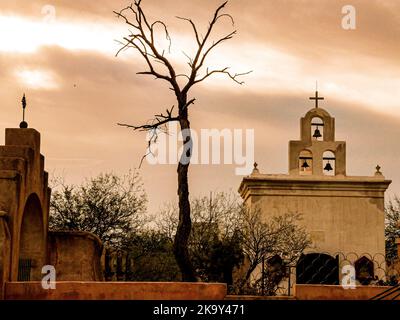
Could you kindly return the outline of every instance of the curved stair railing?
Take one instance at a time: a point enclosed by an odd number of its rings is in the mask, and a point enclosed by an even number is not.
[[[394,286],[390,288],[389,288],[382,292],[369,299],[371,300],[385,300],[383,299],[390,300],[394,300],[400,296],[400,284],[398,284]]]

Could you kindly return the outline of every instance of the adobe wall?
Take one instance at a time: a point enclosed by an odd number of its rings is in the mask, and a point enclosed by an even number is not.
[[[42,267],[51,264],[56,268],[57,276],[59,280],[101,281],[103,276],[100,264],[102,245],[99,239],[94,235],[83,232],[66,232],[48,233],[48,221],[51,191],[48,185],[48,175],[44,168],[44,157],[40,152],[41,137],[39,132],[30,128],[21,128],[17,129],[6,129],[5,140],[5,145],[0,146],[0,299],[2,298],[5,282],[26,281],[39,281],[43,278]]]
[[[368,300],[388,289],[392,287],[380,286],[358,286],[354,289],[345,289],[341,286],[329,285],[303,285],[295,284],[295,296],[297,300]],[[398,296],[396,300],[400,300]]]
[[[40,282],[11,282],[6,284],[5,295],[5,299],[10,300],[112,300],[223,300],[227,293],[227,289],[226,284],[198,283],[170,282],[56,282],[56,290],[48,289],[43,289]]]
[[[3,299],[4,283],[8,278],[9,280],[11,263],[10,259],[11,241],[11,237],[8,226],[7,219],[7,215],[5,211],[0,211],[0,300]]]
[[[38,280],[41,276],[40,271],[42,266],[47,263],[46,249],[49,204],[51,191],[48,187],[48,174],[44,170],[44,158],[40,153],[40,133],[34,129],[6,129],[5,140],[5,145],[0,147],[0,211],[6,212],[3,221],[7,221],[11,239],[10,244],[10,273],[4,281],[17,281],[18,275],[19,259],[31,259],[33,264],[32,275],[32,280]],[[0,247],[4,245],[4,240],[0,240]],[[36,243],[37,251],[32,242]]]
[[[56,270],[56,277],[57,281],[103,281],[103,274],[101,264],[101,259],[103,247],[99,238],[93,234],[88,232],[68,231],[50,231],[48,234],[48,248],[49,264],[54,266]]]

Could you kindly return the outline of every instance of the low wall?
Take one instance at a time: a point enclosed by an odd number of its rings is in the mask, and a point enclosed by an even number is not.
[[[49,264],[54,266],[56,270],[56,276],[58,281],[103,281],[103,274],[101,266],[102,244],[100,239],[92,233],[79,231],[50,231],[48,234],[48,248]]]
[[[294,294],[297,300],[367,300],[392,287],[382,286],[358,286],[354,289],[345,289],[339,285],[308,285],[296,284]],[[400,297],[396,298],[400,300]]]
[[[235,300],[243,300],[247,301],[260,300],[295,300],[295,297],[293,296],[265,296],[245,295],[227,295],[224,300],[232,301]]]
[[[224,299],[227,293],[227,289],[226,284],[196,283],[172,282],[56,282],[56,289],[43,289],[40,282],[8,282],[5,286],[5,299],[8,300],[220,300]]]

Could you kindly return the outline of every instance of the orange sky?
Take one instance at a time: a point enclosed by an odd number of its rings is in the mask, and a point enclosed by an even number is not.
[[[255,128],[255,157],[263,173],[287,173],[287,141],[299,139],[299,118],[313,105],[307,98],[313,93],[317,79],[320,93],[326,98],[320,105],[336,117],[336,139],[347,141],[347,171],[349,175],[373,175],[376,164],[380,164],[386,177],[394,181],[387,194],[400,193],[400,173],[398,169],[400,150],[399,134],[400,114],[400,1],[390,1],[288,0],[231,0],[226,10],[234,16],[238,35],[215,51],[209,60],[212,66],[231,66],[235,72],[254,70],[245,78],[246,84],[240,87],[227,79],[210,79],[192,93],[198,100],[191,110],[191,123],[194,128]],[[0,141],[4,141],[4,127],[17,127],[21,116],[19,108],[22,93],[26,92],[28,101],[27,118],[29,125],[42,132],[42,152],[46,157],[46,168],[51,174],[64,175],[69,182],[78,183],[84,178],[105,171],[123,172],[138,165],[146,147],[145,136],[117,126],[116,122],[141,123],[175,103],[166,84],[135,74],[144,69],[140,58],[132,52],[113,57],[118,47],[114,41],[127,33],[126,27],[111,14],[131,2],[114,0],[82,1],[0,0],[0,111]],[[171,60],[181,69],[186,59],[180,50],[191,52],[194,44],[190,27],[174,16],[192,17],[203,29],[214,10],[222,2],[214,0],[142,0],[151,19],[160,18],[168,23],[173,41]],[[208,194],[209,190],[236,190],[242,177],[234,175],[234,165],[194,165],[190,171],[191,194]],[[154,213],[163,202],[176,198],[176,169],[174,165],[149,166],[146,162],[140,170],[149,196],[149,210]],[[351,3],[357,10],[357,30],[344,30],[341,26],[341,7]],[[231,29],[227,22],[216,31],[225,33]],[[48,3],[55,7],[54,17],[48,9]]]

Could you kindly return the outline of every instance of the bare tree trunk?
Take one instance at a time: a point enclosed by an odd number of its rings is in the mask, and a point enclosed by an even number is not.
[[[226,7],[227,1],[223,3],[216,9],[212,19],[209,24],[204,36],[201,36],[194,22],[190,19],[179,17],[177,18],[189,22],[194,32],[197,51],[193,57],[189,57],[190,74],[176,74],[174,67],[155,42],[155,27],[162,27],[166,38],[171,43],[171,39],[166,24],[160,20],[150,23],[145,14],[141,5],[141,0],[135,0],[134,3],[118,12],[114,11],[116,16],[123,19],[130,29],[130,36],[123,37],[122,46],[116,55],[128,48],[136,49],[143,58],[148,68],[146,71],[138,72],[138,74],[149,75],[167,82],[171,85],[170,89],[175,93],[179,107],[179,116],[174,116],[173,107],[164,114],[162,113],[156,115],[153,123],[136,126],[125,124],[118,124],[126,127],[141,131],[153,132],[172,121],[180,121],[181,130],[186,130],[184,137],[184,151],[177,169],[178,177],[179,221],[174,243],[174,254],[178,265],[182,273],[183,281],[196,281],[195,272],[191,263],[187,246],[191,230],[191,224],[188,181],[188,171],[192,149],[192,142],[189,130],[190,124],[188,117],[188,107],[195,102],[195,98],[187,102],[187,95],[192,87],[215,74],[224,74],[238,84],[244,84],[237,78],[250,72],[233,74],[228,71],[228,67],[213,69],[207,68],[205,72],[201,72],[208,55],[216,46],[230,39],[236,34],[236,30],[218,38],[211,43],[210,37],[214,27],[221,18],[228,18],[234,24],[232,16],[220,12]],[[183,76],[188,80],[181,89],[178,83],[177,78]],[[167,68],[167,73],[156,68],[155,61]],[[148,147],[157,140],[157,134],[154,134],[148,143]],[[129,19],[129,13],[133,14],[133,19]]]
[[[192,150],[192,144],[190,132],[190,123],[188,119],[188,115],[186,101],[181,101],[180,112],[180,125],[184,141],[184,147],[180,162],[179,162],[177,171],[178,175],[178,186],[179,208],[179,219],[178,226],[174,241],[174,246],[173,246],[175,258],[182,274],[182,280],[186,282],[196,282],[197,280],[192,263],[191,262],[188,249],[188,242],[191,230],[191,222],[188,177],[188,172]]]
[[[248,269],[245,276],[245,282],[247,283],[250,279],[251,275],[256,268],[257,266],[257,264],[251,264]]]

